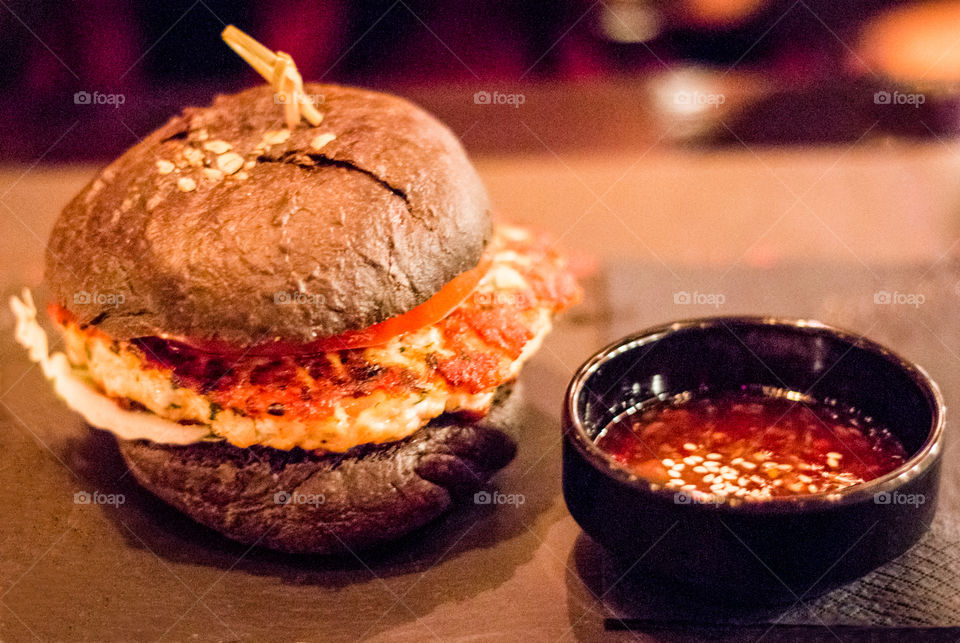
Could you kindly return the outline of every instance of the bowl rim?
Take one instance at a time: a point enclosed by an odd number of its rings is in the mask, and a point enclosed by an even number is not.
[[[665,337],[687,329],[704,329],[735,324],[762,326],[779,326],[796,330],[811,329],[848,343],[853,348],[870,351],[905,371],[926,399],[931,410],[931,426],[925,441],[907,461],[883,476],[830,493],[808,494],[778,497],[759,501],[746,501],[728,498],[683,504],[736,513],[768,512],[787,513],[824,509],[855,504],[876,498],[880,494],[893,492],[922,474],[937,462],[942,451],[947,409],[939,386],[922,367],[883,345],[860,334],[810,319],[759,315],[729,315],[685,319],[647,328],[620,338],[599,350],[579,367],[567,388],[564,400],[562,433],[596,470],[622,484],[648,494],[675,502],[676,494],[685,492],[663,487],[632,473],[614,460],[589,437],[577,412],[580,395],[587,380],[603,364],[626,351],[659,341]]]

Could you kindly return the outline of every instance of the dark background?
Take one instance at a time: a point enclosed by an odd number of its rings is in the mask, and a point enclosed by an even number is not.
[[[727,0],[605,0],[447,2],[440,0],[311,1],[267,2],[210,0],[180,1],[142,0],[0,0],[0,161],[45,161],[108,160],[187,104],[206,103],[216,92],[231,91],[262,81],[219,40],[224,23],[233,23],[270,47],[291,53],[305,80],[346,83],[416,95],[426,88],[435,94],[454,87],[483,87],[485,83],[509,83],[524,88],[562,85],[567,95],[603,83],[643,78],[682,63],[696,63],[715,70],[760,71],[781,83],[800,85],[859,75],[849,53],[861,27],[880,11],[899,3],[876,0]],[[76,91],[123,94],[123,105],[76,105],[73,98]]]

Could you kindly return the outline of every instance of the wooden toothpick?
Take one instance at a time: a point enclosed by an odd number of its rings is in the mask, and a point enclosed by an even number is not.
[[[221,34],[223,39],[232,49],[258,72],[274,89],[277,94],[286,97],[283,103],[287,127],[293,130],[303,116],[313,127],[319,125],[323,117],[304,93],[302,79],[291,57],[282,51],[274,52],[232,25],[228,25]]]

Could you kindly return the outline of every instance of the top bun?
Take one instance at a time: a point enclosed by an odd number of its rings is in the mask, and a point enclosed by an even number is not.
[[[118,340],[153,335],[247,346],[275,341],[301,343],[366,327],[410,310],[435,294],[446,282],[478,264],[492,231],[486,192],[454,134],[432,116],[404,99],[380,93],[331,85],[307,84],[304,89],[324,116],[317,128],[302,122],[291,132],[283,126],[283,109],[270,86],[261,86],[237,94],[218,96],[210,107],[186,109],[113,162],[77,195],[58,217],[48,245],[45,274],[57,303],[72,313],[79,323],[94,324]]]

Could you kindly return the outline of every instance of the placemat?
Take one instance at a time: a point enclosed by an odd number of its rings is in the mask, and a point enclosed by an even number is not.
[[[782,265],[764,269],[739,266],[730,269],[684,270],[634,262],[614,263],[606,278],[611,340],[666,321],[711,315],[759,314],[812,318],[860,333],[885,344],[924,367],[941,386],[949,409],[960,409],[960,264],[946,259],[932,266],[880,269],[852,264],[820,265]],[[859,637],[866,633],[931,637],[935,640],[960,640],[960,465],[949,418],[940,502],[934,525],[919,543],[900,558],[843,587],[816,598],[801,597],[795,604],[773,608],[725,608],[646,585],[638,573],[623,575],[622,568],[605,559],[602,582],[604,603],[609,613],[608,628],[666,629],[675,633],[685,629],[719,625],[732,626],[734,635],[756,638],[786,631],[793,637],[855,634]]]

